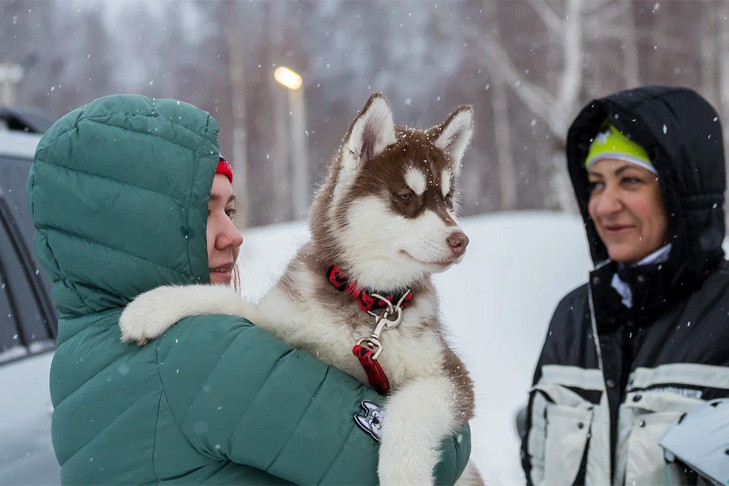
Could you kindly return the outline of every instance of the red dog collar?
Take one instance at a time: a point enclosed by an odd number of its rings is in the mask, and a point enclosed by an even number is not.
[[[356,299],[361,309],[367,312],[380,308],[389,308],[388,304],[372,294],[378,294],[384,297],[393,305],[402,299],[401,307],[405,307],[414,296],[410,290],[403,298],[403,294],[397,295],[369,291],[353,282],[349,282],[343,272],[335,265],[330,265],[327,270],[327,276],[329,281],[337,290],[342,291],[346,290],[349,293]]]

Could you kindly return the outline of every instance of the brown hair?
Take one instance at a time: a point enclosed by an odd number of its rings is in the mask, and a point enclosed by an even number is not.
[[[232,283],[233,283],[233,287],[236,291],[240,292],[241,288],[240,287],[240,273],[239,268],[237,264],[234,265]]]

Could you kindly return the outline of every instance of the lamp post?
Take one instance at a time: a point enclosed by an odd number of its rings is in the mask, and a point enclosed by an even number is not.
[[[22,79],[24,75],[24,69],[20,64],[8,63],[2,63],[0,66],[0,104],[10,107],[15,105],[15,87]]]
[[[292,189],[294,216],[297,219],[305,215],[308,209],[310,192],[308,150],[305,130],[306,122],[303,82],[300,75],[287,67],[279,66],[274,72],[274,79],[288,89],[288,101],[291,120],[291,140],[290,147],[292,167]]]

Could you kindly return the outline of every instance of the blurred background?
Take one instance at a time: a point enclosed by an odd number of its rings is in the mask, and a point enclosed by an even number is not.
[[[695,87],[729,120],[729,2],[692,0],[651,1],[609,0],[360,1],[64,0],[0,0],[0,81],[3,104],[37,108],[56,118],[101,95],[128,92],[186,100],[212,113],[221,126],[220,149],[233,162],[240,201],[238,226],[256,226],[300,218],[349,124],[372,92],[382,91],[392,104],[397,124],[426,128],[440,122],[461,103],[474,105],[477,121],[474,139],[465,157],[461,196],[465,215],[516,209],[572,209],[571,193],[563,166],[563,148],[566,129],[579,108],[594,97],[641,84],[671,84]],[[275,69],[284,66],[299,75],[288,88],[274,79]]]

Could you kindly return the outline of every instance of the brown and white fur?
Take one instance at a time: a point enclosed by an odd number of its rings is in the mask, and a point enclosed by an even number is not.
[[[424,131],[395,126],[389,104],[381,94],[373,94],[351,125],[334,159],[329,175],[315,198],[310,218],[312,240],[298,252],[275,287],[255,306],[242,300],[233,289],[217,286],[162,287],[141,295],[125,309],[121,321],[123,340],[141,342],[155,338],[180,319],[192,315],[215,313],[241,315],[293,346],[302,349],[367,383],[367,378],[351,347],[361,338],[369,336],[375,328],[374,318],[362,310],[350,293],[337,291],[327,279],[328,262],[338,265],[348,278],[364,288],[396,293],[411,289],[414,295],[399,326],[382,332],[383,351],[378,359],[393,388],[385,406],[378,472],[382,485],[433,485],[433,470],[439,458],[439,443],[471,419],[474,412],[473,384],[463,364],[446,343],[439,319],[438,298],[430,276],[462,260],[468,240],[458,225],[454,198],[461,160],[472,134],[473,116],[471,106],[460,106],[443,124]],[[483,484],[472,462],[459,480],[459,484]]]

